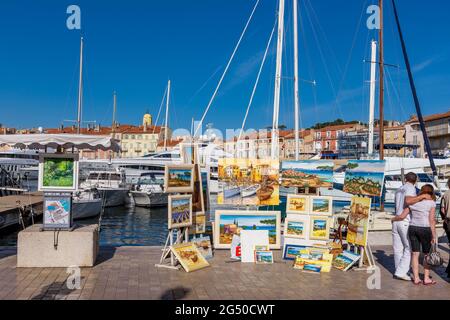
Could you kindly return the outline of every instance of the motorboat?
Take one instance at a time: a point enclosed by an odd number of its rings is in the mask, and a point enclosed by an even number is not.
[[[168,195],[164,191],[164,175],[157,175],[153,173],[143,173],[139,179],[138,182],[130,192],[132,198],[135,206],[148,208],[162,206],[166,206],[168,203]]]
[[[114,171],[94,171],[90,172],[86,180],[80,184],[80,189],[90,189],[94,188],[98,190],[101,196],[104,200],[104,207],[114,207],[123,206],[128,195],[129,189],[125,181],[125,174],[121,171],[116,170]]]
[[[85,189],[74,193],[73,197],[72,206],[72,214],[73,220],[80,220],[84,219],[93,218],[99,216],[102,210],[103,199],[101,197],[97,189]]]

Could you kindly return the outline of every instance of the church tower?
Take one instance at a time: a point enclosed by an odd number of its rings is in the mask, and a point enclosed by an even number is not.
[[[148,110],[147,110],[146,114],[143,117],[143,126],[146,127],[151,127],[153,125],[152,122],[152,117]]]

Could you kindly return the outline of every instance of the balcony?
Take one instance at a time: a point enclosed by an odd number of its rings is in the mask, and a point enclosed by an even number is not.
[[[434,130],[427,129],[427,133],[430,138],[435,137],[443,136],[445,135],[449,135],[450,133],[450,128],[444,128],[440,129],[432,129]]]

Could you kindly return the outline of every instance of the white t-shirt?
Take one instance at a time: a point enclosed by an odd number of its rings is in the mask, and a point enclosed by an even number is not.
[[[435,201],[431,200],[424,200],[422,201],[410,206],[409,207],[411,211],[411,219],[410,224],[411,226],[422,227],[430,227],[429,217],[430,211],[432,208],[436,208],[436,204]]]
[[[417,192],[415,186],[410,183],[407,183],[404,185],[399,189],[397,191],[395,195],[396,215],[399,216],[403,213],[404,210],[407,206],[405,202],[406,197],[415,197],[417,196]],[[410,220],[410,215],[408,215],[406,219],[405,217],[405,222],[409,222]]]

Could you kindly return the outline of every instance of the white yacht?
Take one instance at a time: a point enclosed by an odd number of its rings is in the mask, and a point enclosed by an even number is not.
[[[160,175],[153,173],[143,173],[139,179],[138,182],[130,193],[133,200],[135,206],[140,207],[145,207],[147,208],[161,206],[166,206],[168,203],[168,195],[164,191],[164,174]]]
[[[72,212],[73,220],[78,220],[92,218],[99,216],[101,212],[103,200],[99,194],[98,190],[94,189],[85,189],[74,193],[73,197],[72,208]]]
[[[115,170],[117,171],[91,171],[88,176],[86,180],[80,184],[80,189],[92,189],[94,188],[98,190],[103,200],[105,207],[115,207],[124,205],[127,197],[129,189],[125,181],[125,176],[123,172]]]

